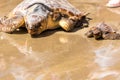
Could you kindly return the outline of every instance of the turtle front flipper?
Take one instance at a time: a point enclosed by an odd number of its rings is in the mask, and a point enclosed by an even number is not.
[[[24,25],[24,18],[23,17],[19,15],[15,15],[15,16],[10,18],[6,17],[1,18],[0,21],[0,32],[5,32],[10,33],[14,31],[23,25]]]
[[[70,31],[75,27],[76,21],[72,19],[68,18],[63,18],[59,21],[59,25],[66,31]]]

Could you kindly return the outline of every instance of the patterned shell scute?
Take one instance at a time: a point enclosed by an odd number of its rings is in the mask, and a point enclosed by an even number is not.
[[[82,13],[80,11],[73,6],[66,0],[25,0],[21,2],[13,11],[14,15],[17,11],[19,13],[20,12],[25,15],[26,14],[26,10],[25,9],[29,6],[35,3],[40,3],[44,4],[50,8],[52,9],[61,8],[71,12],[76,15]]]

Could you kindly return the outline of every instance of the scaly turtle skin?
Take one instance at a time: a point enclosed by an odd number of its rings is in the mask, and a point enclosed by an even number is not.
[[[26,30],[27,28],[29,34],[33,35],[37,35],[44,31],[48,29],[54,29],[60,27],[64,29],[65,31],[69,31],[73,29],[76,26],[80,26],[84,23],[83,18],[84,20],[86,19],[86,15],[85,15],[77,9],[70,4],[67,0],[24,0],[24,1],[20,3],[17,7],[6,16],[0,19],[0,31],[5,32],[11,33],[12,32],[21,27],[26,27]]]
[[[120,34],[116,32],[111,28],[113,27],[111,27],[106,24],[102,22],[103,23],[99,23],[97,26],[90,28],[90,29],[85,35],[90,38],[93,37],[98,40],[99,39],[104,39],[109,40],[107,39],[111,40],[120,39]]]

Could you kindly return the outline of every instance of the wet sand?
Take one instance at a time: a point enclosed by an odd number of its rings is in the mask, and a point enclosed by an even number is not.
[[[83,28],[85,29],[80,29],[74,32],[69,33],[64,31],[60,30],[47,31],[41,34],[41,37],[37,38],[31,38],[30,35],[25,32],[24,31],[19,33],[13,34],[0,33],[0,80],[120,80],[120,41],[118,40],[105,40],[97,41],[91,38],[86,38],[85,33],[88,29],[89,28]],[[80,10],[91,14],[88,16],[94,19],[90,22],[90,26],[96,25],[97,23],[101,22],[105,22],[114,28],[119,32],[120,32],[120,8],[106,8],[105,5],[107,1],[108,0],[69,0],[70,2]],[[21,0],[1,0],[0,3],[0,16],[3,16],[9,13]]]

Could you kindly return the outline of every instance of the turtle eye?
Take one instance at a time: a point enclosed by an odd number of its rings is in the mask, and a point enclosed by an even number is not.
[[[34,28],[39,28],[41,25],[41,23],[38,23],[34,25]]]

